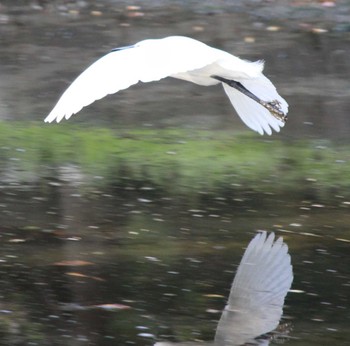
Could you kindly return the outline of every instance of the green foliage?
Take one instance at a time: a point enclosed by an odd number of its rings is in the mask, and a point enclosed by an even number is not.
[[[349,195],[350,168],[348,161],[350,152],[348,146],[339,147],[329,142],[307,141],[283,142],[265,137],[241,134],[237,135],[224,131],[197,131],[182,129],[154,129],[150,128],[113,130],[105,128],[84,128],[66,123],[57,125],[30,123],[3,122],[0,126],[0,168],[3,172],[13,170],[19,182],[40,180],[43,176],[60,179],[57,168],[69,164],[74,164],[83,172],[87,184],[99,184],[105,186],[142,186],[149,184],[159,187],[166,191],[191,195],[195,191],[203,191],[207,193],[215,189],[221,189],[225,192],[244,190],[266,193],[289,192],[296,193],[301,192],[322,195],[336,194]],[[102,179],[92,179],[97,176]]]

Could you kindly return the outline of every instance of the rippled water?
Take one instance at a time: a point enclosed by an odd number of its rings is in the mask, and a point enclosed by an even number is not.
[[[18,181],[15,173],[1,184],[0,217],[1,232],[0,255],[0,339],[1,345],[151,345],[160,340],[183,341],[212,339],[237,266],[246,246],[257,230],[264,229],[282,235],[289,246],[295,276],[291,292],[287,296],[283,322],[289,324],[290,331],[285,341],[287,345],[349,345],[349,305],[350,269],[349,203],[341,199],[321,203],[287,194],[278,195],[243,193],[238,196],[222,194],[222,190],[209,194],[199,190],[193,200],[181,194],[169,194],[152,185],[119,186],[112,190],[86,187],[78,169],[68,169],[60,179],[45,177],[34,183]],[[327,32],[318,34],[319,20],[295,16],[294,21],[267,15],[260,7],[258,18],[252,9],[242,7],[224,12],[208,6],[201,10],[184,9],[177,3],[174,7],[145,9],[139,19],[125,10],[125,3],[107,13],[104,7],[90,8],[63,8],[57,12],[51,8],[4,7],[0,17],[1,43],[0,118],[10,120],[42,120],[70,80],[95,58],[115,45],[122,46],[147,37],[159,37],[171,34],[186,34],[250,59],[265,58],[267,72],[291,105],[290,120],[278,139],[311,138],[347,141],[350,125],[348,114],[349,102],[348,32],[337,22]],[[197,127],[213,130],[220,128],[244,129],[238,119],[231,117],[232,109],[219,88],[203,88],[171,80],[157,84],[141,85],[96,104],[72,121],[103,125],[108,122],[111,127],[140,125]],[[331,14],[321,9],[326,25]]]
[[[3,341],[25,340],[26,344],[84,344],[124,344],[151,345],[157,340],[175,340],[212,339],[220,312],[224,305],[235,270],[245,247],[257,229],[271,230],[283,236],[290,248],[295,277],[291,292],[287,296],[284,322],[292,323],[289,344],[308,345],[337,342],[345,346],[349,336],[347,327],[349,322],[349,269],[348,208],[311,204],[306,201],[291,202],[278,200],[259,205],[248,199],[242,201],[216,196],[193,207],[188,203],[142,188],[138,192],[118,191],[113,195],[97,192],[87,197],[72,187],[62,186],[59,191],[44,193],[38,189],[25,191],[6,189],[2,194],[1,280],[3,335]],[[106,304],[123,304],[131,308],[123,310]],[[279,203],[278,209],[270,206]]]

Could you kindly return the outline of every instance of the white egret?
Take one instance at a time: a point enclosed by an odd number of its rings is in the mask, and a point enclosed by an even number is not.
[[[227,304],[218,323],[214,342],[207,343],[186,342],[182,343],[158,342],[154,346],[166,346],[175,345],[180,346],[204,345],[227,346],[235,346],[247,344],[260,345],[269,345],[269,339],[256,340],[255,338],[272,331],[277,327],[282,316],[284,301],[286,295],[291,286],[293,279],[291,260],[288,250],[288,246],[284,243],[282,238],[275,239],[274,233],[270,233],[268,237],[266,231],[258,234],[252,239],[244,253],[233,282]]]
[[[283,127],[287,117],[288,104],[277,92],[270,80],[262,74],[264,65],[263,61],[252,62],[243,60],[224,51],[209,46],[199,41],[187,37],[177,36],[172,36],[161,39],[150,39],[139,42],[132,46],[115,49],[95,62],[76,78],[63,94],[54,108],[46,118],[45,122],[60,121],[64,118],[68,119],[84,107],[109,94],[115,93],[141,81],[145,83],[171,77],[206,86],[222,83],[225,91],[236,111],[246,125],[261,134],[266,133],[270,135],[272,132],[271,128],[278,132]]]

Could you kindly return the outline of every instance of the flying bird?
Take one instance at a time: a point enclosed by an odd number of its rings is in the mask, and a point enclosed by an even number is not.
[[[288,247],[281,237],[276,240],[273,232],[268,235],[264,230],[252,239],[244,253],[232,284],[227,304],[223,311],[217,327],[214,342],[186,342],[182,343],[158,342],[154,346],[181,346],[210,345],[221,346],[256,345],[265,346],[269,345],[269,339],[257,338],[276,329],[282,316],[284,301],[293,280],[293,275],[290,255],[288,253]]]
[[[95,62],[76,78],[63,94],[53,109],[45,119],[45,122],[60,121],[64,118],[68,119],[84,107],[106,96],[127,88],[139,82],[145,83],[170,77],[192,82],[199,85],[209,86],[221,83],[230,101],[243,122],[251,129],[261,134],[272,134],[272,129],[278,132],[284,125],[287,118],[288,106],[287,102],[279,95],[271,81],[263,75],[264,61],[249,62],[223,51],[209,46],[197,40],[188,37],[178,36],[171,36],[161,39],[147,39],[130,46],[114,49]]]

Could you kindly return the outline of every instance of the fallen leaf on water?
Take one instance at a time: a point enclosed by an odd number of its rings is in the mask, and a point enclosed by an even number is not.
[[[335,2],[333,1],[322,1],[322,6],[327,7],[332,7],[336,6]]]
[[[326,29],[314,27],[313,29],[312,27],[312,32],[315,33],[320,34],[328,32],[328,30]]]
[[[94,263],[86,261],[80,260],[65,260],[67,261],[62,261],[53,263],[53,265],[58,266],[81,266],[94,265]]]
[[[81,13],[77,10],[71,9],[73,10],[69,10],[68,12],[70,15],[77,16]]]
[[[222,295],[216,294],[206,294],[202,296],[205,296],[203,297],[214,298],[226,298]]]
[[[26,241],[25,239],[15,238],[11,239],[8,241],[11,243],[22,243]]]
[[[101,16],[102,14],[102,12],[100,11],[94,10],[89,13],[93,16]]]
[[[203,32],[205,30],[204,27],[199,25],[196,25],[191,28],[196,32]]]
[[[244,42],[249,43],[254,43],[255,41],[255,37],[251,36],[248,36],[244,37]]]
[[[336,238],[337,241],[345,242],[350,243],[350,240],[342,238]]]
[[[126,9],[129,11],[134,11],[141,10],[141,7],[140,6],[130,5],[125,7],[127,8]]]
[[[98,304],[100,305],[95,305],[89,306],[90,310],[92,308],[94,308],[111,311],[115,310],[119,310],[130,309],[131,307],[126,305],[120,304]]]
[[[103,279],[95,276],[91,276],[76,272],[67,272],[64,274],[71,276],[83,278],[87,278],[92,279],[98,281],[106,281]]]
[[[130,18],[143,17],[144,15],[144,13],[142,12],[138,12],[134,11],[136,12],[130,12],[126,15]]]
[[[278,26],[269,26],[265,29],[268,31],[275,32],[280,30],[281,28]]]

